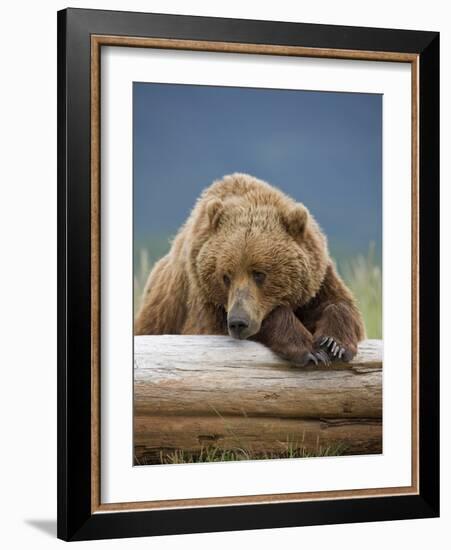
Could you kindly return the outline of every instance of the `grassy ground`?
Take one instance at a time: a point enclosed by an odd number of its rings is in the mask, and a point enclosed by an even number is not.
[[[368,338],[382,339],[382,273],[380,265],[377,264],[375,258],[375,248],[373,244],[370,244],[368,252],[366,256],[359,256],[338,263],[339,269],[346,283],[353,293],[356,298],[364,319]]]
[[[262,460],[292,458],[310,458],[315,457],[338,456],[345,454],[346,449],[340,445],[323,447],[319,445],[314,451],[308,450],[304,447],[293,444],[288,444],[280,452],[266,453],[256,453],[251,450],[238,447],[230,449],[222,449],[219,447],[211,446],[204,448],[197,452],[182,449],[165,452],[161,452],[156,456],[152,458],[146,457],[139,459],[135,456],[135,465],[162,464],[175,464],[217,462],[249,460]]]

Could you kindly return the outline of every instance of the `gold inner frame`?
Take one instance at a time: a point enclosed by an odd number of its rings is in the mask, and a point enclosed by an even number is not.
[[[91,42],[91,513],[99,513],[123,511],[273,503],[280,502],[302,502],[316,500],[412,495],[419,494],[419,278],[419,78],[419,56],[415,54],[353,50],[346,50],[273,45],[152,38],[100,35],[91,35]],[[220,52],[323,58],[364,60],[411,63],[412,128],[411,143],[412,183],[411,189],[412,211],[412,264],[411,268],[412,280],[412,386],[411,390],[412,404],[412,477],[411,486],[329,491],[185,499],[136,502],[125,502],[102,504],[100,498],[100,183],[100,86],[101,78],[100,55],[102,46],[113,46]]]

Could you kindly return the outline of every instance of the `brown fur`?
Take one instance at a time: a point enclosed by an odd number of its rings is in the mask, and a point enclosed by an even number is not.
[[[246,320],[246,327],[239,336],[259,340],[280,355],[303,365],[311,353],[320,347],[321,338],[329,336],[346,348],[346,360],[355,354],[358,341],[364,337],[363,322],[352,296],[336,272],[329,256],[325,236],[307,209],[267,183],[245,174],[234,174],[214,183],[202,193],[190,216],[176,237],[169,253],[157,263],[150,274],[135,325],[135,334],[226,334],[231,331],[230,317],[237,316]]]

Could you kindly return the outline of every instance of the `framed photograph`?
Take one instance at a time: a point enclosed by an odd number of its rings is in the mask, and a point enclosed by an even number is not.
[[[432,517],[439,515],[439,283],[439,34],[430,32],[90,10],[68,9],[58,13],[58,196],[59,200],[58,537],[77,540]]]

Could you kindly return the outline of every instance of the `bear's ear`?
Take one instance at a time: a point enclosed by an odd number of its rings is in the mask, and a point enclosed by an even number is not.
[[[205,210],[209,223],[211,229],[216,230],[219,224],[220,218],[223,211],[223,202],[219,199],[212,199],[206,203]]]
[[[309,213],[306,207],[302,203],[298,203],[289,210],[282,215],[283,222],[288,233],[295,238],[302,237],[305,231],[308,220]]]

